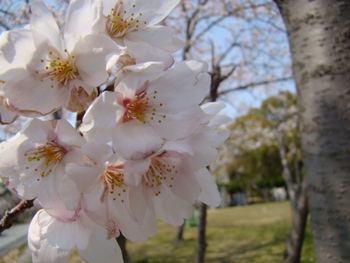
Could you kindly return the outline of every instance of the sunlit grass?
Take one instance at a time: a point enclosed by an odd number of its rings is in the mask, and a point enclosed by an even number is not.
[[[256,262],[263,263],[282,262],[282,257],[285,245],[290,228],[290,210],[288,202],[277,202],[275,203],[261,204],[251,205],[243,207],[234,207],[211,210],[208,211],[207,242],[206,263],[252,263]],[[161,222],[159,224],[159,232],[156,236],[141,244],[128,243],[127,247],[133,263],[187,263],[194,262],[196,243],[197,227],[185,228],[184,237],[184,241],[176,244],[173,243],[173,239],[176,229]],[[302,263],[310,263],[314,262],[312,248],[312,243],[310,231],[308,226],[307,230],[303,252]]]
[[[283,258],[283,253],[289,232],[291,223],[289,202],[276,202],[274,203],[269,203],[250,205],[242,207],[234,207],[208,210],[207,237],[206,263],[281,263]],[[159,221],[159,231],[157,235],[143,243],[134,243],[128,242],[127,247],[129,254],[133,263],[189,263],[194,262],[196,245],[197,227],[185,228],[184,237],[184,241],[174,244],[173,240],[176,230],[175,228]],[[309,226],[308,224],[304,243],[301,263],[314,263],[312,240]],[[82,262],[75,254],[69,262],[74,263]]]

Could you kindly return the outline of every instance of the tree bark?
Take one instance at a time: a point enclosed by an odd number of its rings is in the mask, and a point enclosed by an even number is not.
[[[13,222],[17,216],[25,211],[25,210],[30,208],[33,207],[34,203],[34,199],[32,200],[23,200],[10,210],[6,211],[5,215],[3,217],[0,222],[0,235],[5,229],[9,229],[12,225]]]
[[[308,201],[314,245],[316,263],[341,263],[350,262],[350,208],[349,204],[350,196],[350,100],[350,65],[349,61],[350,47],[350,2],[346,0],[275,0],[283,16],[287,29],[293,63],[294,76],[298,91],[298,101],[301,114],[301,132],[303,159],[307,178],[308,190]]]

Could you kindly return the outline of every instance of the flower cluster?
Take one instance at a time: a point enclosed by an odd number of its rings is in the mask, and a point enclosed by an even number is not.
[[[206,167],[215,159],[218,148],[226,138],[228,134],[218,134],[215,129],[228,119],[217,114],[224,106],[220,103],[211,103],[200,106],[209,88],[210,80],[205,63],[198,61],[185,61],[173,67],[173,53],[182,47],[181,41],[173,36],[170,27],[156,25],[178,4],[179,0],[125,0],[121,1],[99,0],[74,0],[70,2],[64,30],[59,28],[53,16],[42,1],[37,0],[32,3],[30,24],[24,28],[7,31],[0,36],[0,96],[2,103],[0,110],[1,124],[13,122],[17,116],[38,117],[55,112],[62,107],[73,112],[86,112],[78,131],[65,120],[43,120],[34,118],[15,136],[0,145],[0,176],[8,188],[24,199],[37,199],[43,208],[34,217],[29,227],[28,242],[33,254],[33,262],[65,262],[74,247],[84,260],[91,262],[122,262],[121,254],[115,238],[121,233],[131,241],[142,242],[157,233],[157,218],[175,226],[181,225],[184,219],[191,216],[193,203],[200,201],[212,206],[219,206],[220,198],[214,179]],[[106,91],[98,96],[99,87],[113,78],[114,91]]]

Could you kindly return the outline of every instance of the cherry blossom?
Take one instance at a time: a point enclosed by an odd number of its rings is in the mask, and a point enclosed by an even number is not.
[[[157,224],[155,218],[151,213],[146,211],[143,205],[144,200],[135,200],[130,193],[130,187],[124,181],[124,165],[122,161],[112,150],[108,145],[100,145],[92,143],[87,143],[82,148],[85,158],[88,161],[86,165],[68,164],[66,168],[67,174],[76,184],[80,192],[83,193],[83,201],[86,212],[89,217],[97,223],[105,227],[108,231],[108,237],[115,237],[119,235],[119,228],[125,237],[135,242],[143,242],[149,237],[155,235],[157,231]],[[142,217],[135,218],[133,210],[140,209],[145,212]]]
[[[169,0],[165,1],[159,0],[155,1],[147,0],[126,0],[120,1],[102,0],[103,4],[103,15],[100,20],[96,23],[93,32],[98,33],[103,33],[108,35],[119,45],[126,48],[125,53],[130,63],[140,63],[152,61],[163,61],[165,68],[169,68],[173,63],[174,59],[170,54],[179,50],[183,45],[182,41],[172,36],[173,31],[170,27],[155,25],[162,21],[179,2],[179,0]]]
[[[196,61],[187,61],[180,64],[176,67],[163,72],[158,63],[150,63],[141,69],[137,66],[128,66],[129,74],[122,78],[115,88],[115,92],[105,92],[95,101],[87,111],[80,129],[89,140],[100,140],[105,143],[112,139],[115,148],[125,159],[130,158],[122,154],[124,150],[129,152],[129,147],[117,147],[121,143],[147,137],[147,146],[153,142],[159,146],[159,139],[173,140],[188,136],[196,130],[205,114],[199,106],[209,88],[209,76],[206,72],[206,64]],[[131,141],[128,145],[134,145]],[[105,116],[99,119],[98,116]]]
[[[75,248],[81,258],[91,263],[110,262],[123,262],[120,249],[115,239],[107,239],[106,234],[106,230],[96,224],[86,216],[83,210],[78,210],[73,215],[68,211],[65,212],[61,210],[61,215],[56,217],[52,216],[42,209],[36,213],[30,224],[28,234],[28,243],[29,247],[32,252],[32,258],[34,263],[59,262],[66,262],[70,255],[72,249]]]
[[[162,149],[142,160],[126,160],[124,167],[124,177],[127,184],[136,186],[132,190],[133,197],[138,200],[145,200],[149,209],[159,218],[165,222],[176,226],[181,225],[184,218],[189,218],[192,214],[192,207],[196,199],[200,192],[200,186],[186,159],[182,155],[177,152],[169,150]]]
[[[97,95],[96,87],[106,82],[109,75],[106,71],[107,60],[111,53],[120,53],[118,47],[107,37],[103,35],[93,35],[89,34],[72,39],[71,34],[66,34],[66,38],[62,38],[59,28],[51,13],[41,1],[34,1],[31,7],[32,13],[31,17],[30,28],[9,31],[1,36],[0,45],[0,63],[2,67],[0,71],[0,79],[5,82],[3,89],[12,111],[27,116],[36,116],[45,115],[64,107],[71,111],[81,111],[87,108]],[[66,21],[73,23],[73,19]],[[68,11],[73,12],[73,7]],[[68,24],[68,28],[73,27]]]
[[[12,138],[0,144],[0,173],[8,182],[8,188],[12,189],[18,193],[22,198],[31,199],[43,195],[43,200],[56,193],[61,184],[65,174],[64,168],[67,161],[80,163],[83,162],[83,157],[80,152],[80,147],[86,142],[66,120],[52,121],[41,121],[33,118],[22,131]]]
[[[211,164],[215,159],[218,153],[217,148],[222,145],[229,135],[228,131],[217,132],[216,129],[221,125],[229,123],[231,119],[225,115],[219,113],[225,106],[225,104],[218,102],[214,103],[207,103],[201,106],[202,110],[207,115],[202,120],[201,124],[196,131],[189,136],[173,141],[166,142],[166,143],[178,151],[186,155],[193,170],[198,170]]]

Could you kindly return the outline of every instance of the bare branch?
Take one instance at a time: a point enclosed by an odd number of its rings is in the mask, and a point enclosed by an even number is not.
[[[291,76],[289,77],[278,78],[274,80],[269,80],[257,82],[252,82],[245,85],[238,86],[233,88],[221,91],[218,95],[223,95],[234,91],[246,89],[250,87],[253,87],[268,84],[279,82],[287,81],[293,79],[293,77]]]
[[[200,32],[196,35],[196,39],[198,39],[201,37],[213,27],[218,24],[225,19],[231,16],[235,16],[238,13],[242,11],[248,9],[255,8],[266,5],[264,4],[261,4],[257,5],[241,6],[231,11],[228,11],[228,13],[224,15],[222,15],[211,23],[210,23]],[[197,21],[201,20],[209,18],[210,17],[203,16]]]
[[[7,211],[3,217],[0,222],[0,233],[2,233],[5,229],[9,229],[12,225],[13,222],[18,215],[22,213],[26,210],[34,206],[34,199],[32,200],[23,200],[13,208],[11,210]]]
[[[209,39],[211,48],[211,60],[212,68],[214,68],[216,64],[215,59],[215,45],[212,39]]]
[[[221,63],[227,56],[234,47],[238,47],[242,45],[236,42],[232,42],[230,46],[228,47],[227,48],[227,49],[222,52],[222,54],[218,60],[218,62],[216,63],[220,64],[221,64]]]

